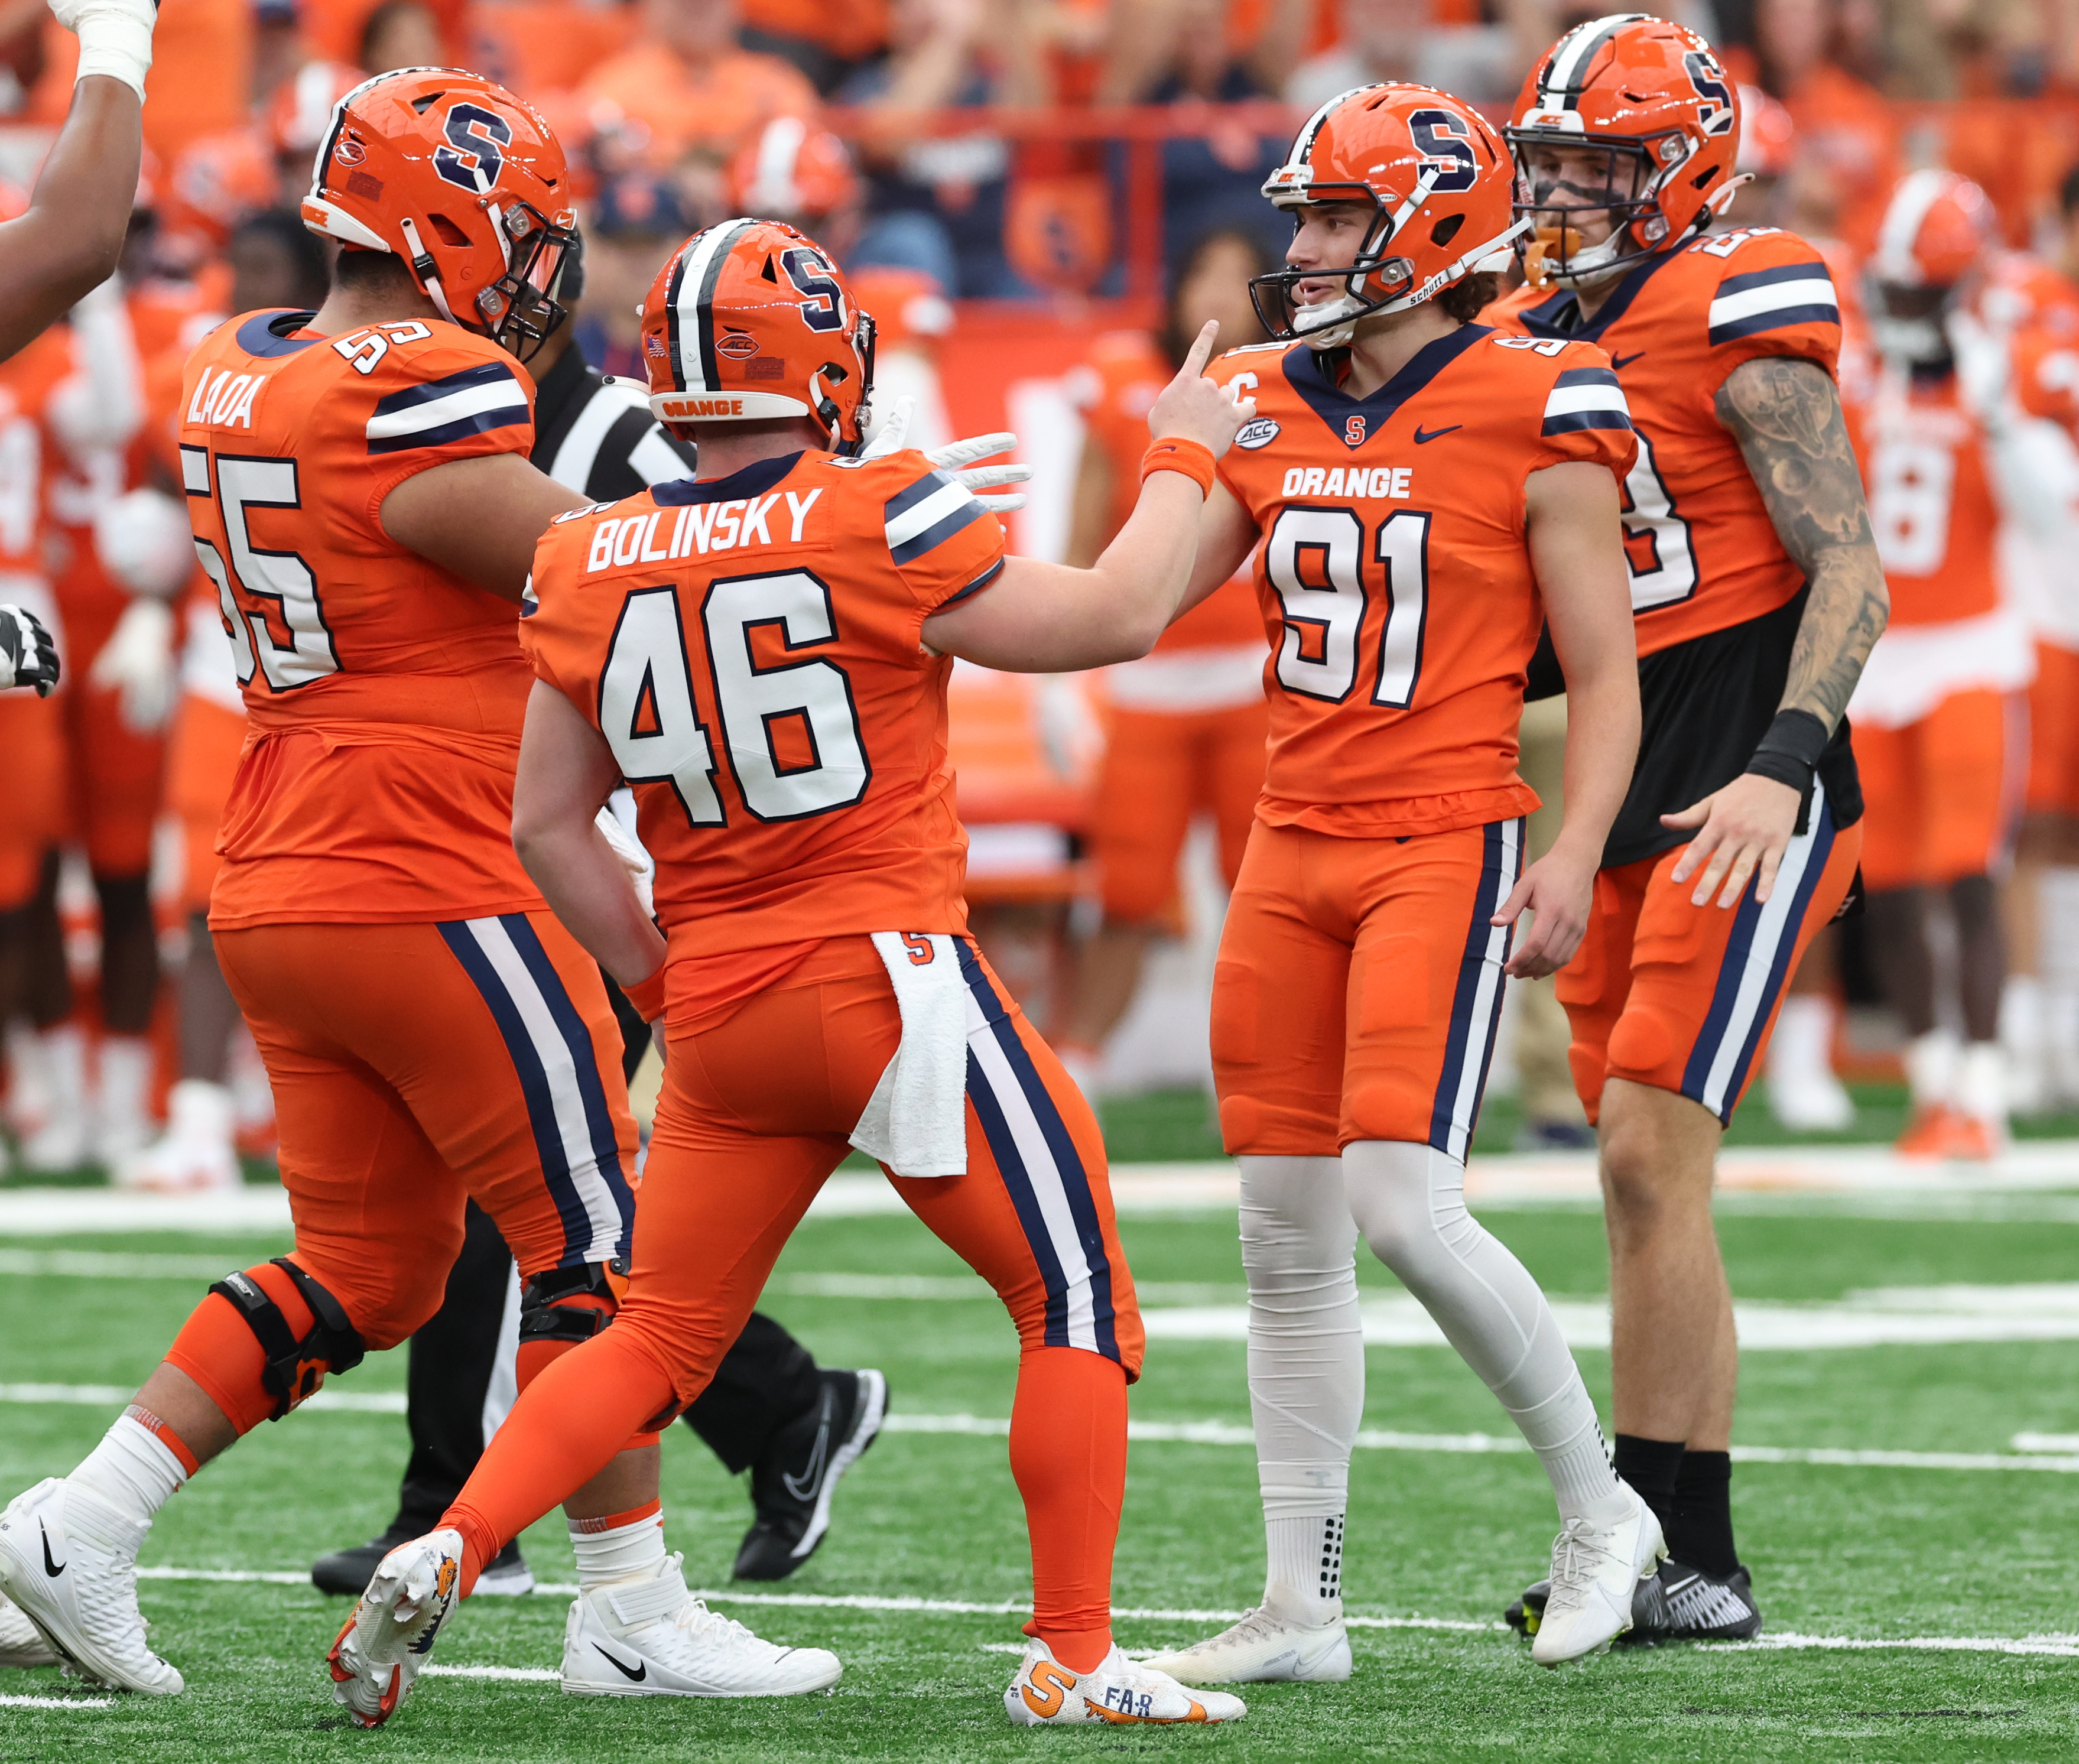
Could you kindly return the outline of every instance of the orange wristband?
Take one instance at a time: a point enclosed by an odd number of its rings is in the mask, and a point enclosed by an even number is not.
[[[1140,473],[1144,481],[1152,473],[1171,470],[1189,477],[1198,484],[1203,495],[1209,495],[1215,478],[1215,458],[1209,448],[1197,441],[1181,437],[1157,438],[1144,454]]]
[[[665,1006],[665,985],[668,962],[660,964],[653,974],[642,981],[621,988],[625,995],[636,1009],[645,1023],[653,1023],[663,1014]]]

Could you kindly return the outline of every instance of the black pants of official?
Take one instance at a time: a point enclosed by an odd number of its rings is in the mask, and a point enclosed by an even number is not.
[[[458,1494],[483,1452],[483,1410],[494,1370],[512,1274],[512,1255],[492,1220],[471,1202],[468,1209],[464,1244],[450,1273],[441,1309],[411,1340],[408,1356],[408,1423],[412,1445],[393,1530],[407,1536],[429,1531]],[[684,1419],[733,1474],[750,1467],[763,1457],[776,1432],[820,1400],[819,1369],[809,1352],[774,1319],[755,1312],[701,1395],[684,1411]],[[647,1028],[609,980],[609,989],[624,1032],[624,1074],[631,1079],[650,1042]]]

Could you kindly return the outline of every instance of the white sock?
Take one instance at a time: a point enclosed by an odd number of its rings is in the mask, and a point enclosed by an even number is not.
[[[104,1131],[140,1131],[149,1119],[149,1093],[156,1062],[153,1045],[144,1037],[112,1035],[103,1037],[98,1052],[98,1117]]]
[[[158,1511],[188,1478],[188,1473],[176,1454],[149,1428],[127,1412],[112,1424],[102,1440],[67,1479],[68,1484],[86,1490],[128,1519],[148,1527]]]
[[[1543,1294],[1521,1263],[1467,1213],[1463,1202],[1463,1164],[1423,1143],[1377,1141],[1352,1143],[1342,1155],[1345,1184],[1356,1223],[1372,1248],[1423,1304],[1468,1364],[1495,1394],[1541,1461],[1563,1517],[1610,1523],[1630,1511],[1630,1499],[1610,1466],[1595,1408]]]
[[[1948,1106],[1952,1102],[1961,1047],[1954,1032],[1939,1026],[1909,1041],[1903,1057],[1913,1104],[1918,1109]]]
[[[73,1022],[63,1022],[42,1033],[41,1039],[49,1087],[49,1119],[77,1119],[87,1109],[87,1072],[86,1042],[83,1030]]]
[[[1954,1094],[1957,1109],[2003,1131],[2008,1118],[2008,1078],[2006,1051],[1999,1042],[1972,1042],[1964,1046],[1957,1068]]]
[[[1830,1074],[1834,1008],[1833,1000],[1821,994],[1794,994],[1784,997],[1768,1047],[1767,1060],[1767,1076],[1772,1083],[1796,1085],[1815,1074]]]
[[[607,1528],[600,1519],[567,1521],[581,1588],[588,1590],[604,1584],[654,1578],[663,1569],[666,1558],[661,1503],[630,1521]]]
[[[1250,1292],[1248,1356],[1249,1382],[1267,1540],[1265,1603],[1294,1620],[1319,1624],[1340,1615],[1340,1557],[1351,1453],[1363,1406],[1365,1366],[1354,1262],[1357,1233],[1343,1191],[1341,1169],[1336,1158],[1241,1157],[1240,1235]],[[1331,1528],[1334,1540],[1334,1589],[1324,1595],[1324,1561]]]

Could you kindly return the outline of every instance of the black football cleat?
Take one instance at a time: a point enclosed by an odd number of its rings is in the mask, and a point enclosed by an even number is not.
[[[1763,1620],[1752,1595],[1751,1571],[1743,1566],[1724,1580],[1671,1560],[1663,1562],[1656,1575],[1639,1583],[1633,1599],[1634,1628],[1617,1639],[1619,1646],[1650,1645],[1671,1641],[1732,1641],[1749,1639],[1762,1632]],[[1534,1637],[1549,1595],[1549,1582],[1539,1581],[1504,1611],[1508,1626],[1527,1637]]]
[[[393,1528],[366,1545],[340,1550],[320,1558],[312,1566],[312,1582],[322,1592],[358,1599],[365,1591],[379,1563],[390,1551],[420,1533]],[[516,1542],[510,1542],[483,1570],[475,1590],[479,1594],[512,1595],[532,1592],[535,1580]]]
[[[835,1485],[876,1438],[885,1418],[889,1389],[883,1373],[870,1369],[856,1371],[822,1370],[818,1400],[801,1416],[780,1431],[765,1458],[752,1468],[752,1498],[757,1519],[744,1537],[732,1573],[738,1580],[776,1581],[787,1578],[814,1553],[829,1528],[830,1503]]]

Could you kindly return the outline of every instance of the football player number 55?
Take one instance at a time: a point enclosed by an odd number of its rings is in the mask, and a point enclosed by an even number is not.
[[[231,554],[228,561],[210,541],[198,537],[194,543],[201,565],[215,584],[241,687],[250,682],[257,667],[273,690],[283,692],[341,670],[332,634],[324,623],[316,579],[297,553],[257,550],[251,542],[246,512],[251,508],[296,509],[301,506],[295,459],[222,454],[184,445],[180,449],[184,487],[190,499],[215,499]],[[289,639],[278,642],[270,602]],[[241,605],[241,592],[248,602],[262,603],[258,611]]]
[[[816,658],[764,667],[752,653],[751,633],[760,626],[773,629],[784,653],[814,649],[836,638],[829,590],[809,571],[792,571],[718,580],[709,585],[702,607],[701,637],[714,690],[731,776],[744,806],[761,822],[799,819],[851,806],[864,797],[870,777],[849,679],[834,663]],[[713,746],[694,696],[689,651],[676,589],[660,586],[629,592],[614,632],[600,686],[599,725],[625,778],[632,783],[670,783],[693,826],[726,825]],[[808,762],[789,765],[780,757],[780,742],[791,725],[789,746],[799,753],[805,737]]]

